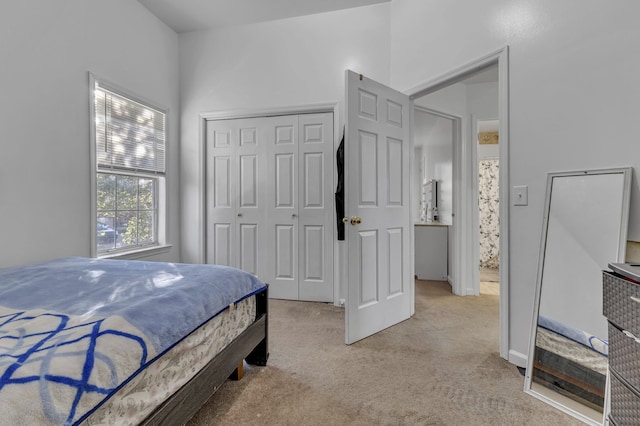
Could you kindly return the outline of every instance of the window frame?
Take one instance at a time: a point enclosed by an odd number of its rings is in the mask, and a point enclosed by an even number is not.
[[[92,73],[89,73],[90,110],[90,162],[91,194],[91,216],[90,249],[91,257],[110,258],[119,257],[133,259],[145,257],[153,254],[167,252],[171,247],[168,243],[168,233],[167,229],[168,219],[167,184],[170,173],[169,161],[170,153],[169,110],[137,95]],[[164,145],[164,173],[152,172],[141,170],[137,171],[117,168],[102,168],[98,166],[96,138],[97,133],[96,122],[95,93],[96,85],[105,90],[148,107],[164,114],[165,122],[164,130],[165,134]],[[104,252],[98,252],[97,229],[97,198],[97,173],[125,176],[134,176],[140,178],[151,178],[156,180],[155,193],[156,215],[155,219],[156,237],[154,243],[117,248]]]

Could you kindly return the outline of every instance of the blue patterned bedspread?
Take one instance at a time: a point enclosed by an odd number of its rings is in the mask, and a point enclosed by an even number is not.
[[[74,424],[126,381],[201,325],[232,305],[263,290],[266,285],[249,273],[222,266],[79,258],[66,258],[43,263],[0,269],[0,414],[0,423],[15,424]]]

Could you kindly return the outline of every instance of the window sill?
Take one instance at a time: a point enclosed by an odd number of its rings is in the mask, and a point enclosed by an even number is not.
[[[144,258],[155,255],[167,253],[172,249],[172,245],[168,244],[169,245],[162,245],[143,248],[124,252],[120,252],[110,253],[102,255],[97,256],[98,258],[105,259],[117,259],[136,260]]]

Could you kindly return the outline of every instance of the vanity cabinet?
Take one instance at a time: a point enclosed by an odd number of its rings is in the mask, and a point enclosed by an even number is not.
[[[613,273],[605,271],[603,275],[603,313],[608,321],[609,345],[610,399],[610,409],[609,420],[611,425],[636,425],[640,423],[640,276],[636,277],[628,265],[618,264],[618,268],[612,265]]]
[[[448,226],[440,224],[415,224],[415,274],[419,280],[429,280],[446,281],[448,274]]]

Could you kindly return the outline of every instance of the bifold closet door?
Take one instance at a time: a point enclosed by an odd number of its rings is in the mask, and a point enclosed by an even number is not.
[[[266,183],[267,203],[267,209],[266,214],[268,218],[265,253],[267,257],[267,266],[265,279],[270,285],[270,297],[282,299],[299,300],[298,277],[298,178],[299,157],[298,152],[298,115],[268,117],[267,122],[267,179]]]
[[[323,113],[226,120],[207,121],[206,172],[207,223],[206,263],[234,266],[255,274],[270,285],[270,297],[284,299],[333,302],[333,224],[334,218],[333,191],[333,113]]]
[[[259,118],[207,121],[206,197],[207,201],[207,263],[233,266],[260,276],[265,273],[266,260],[260,246],[264,243],[266,218],[264,214],[266,196],[262,184],[265,178],[265,147],[264,118]]]
[[[299,196],[299,296],[301,300],[333,302],[333,249],[335,209],[334,202],[333,166],[334,162],[333,113],[299,115],[299,186],[298,190]]]
[[[267,276],[270,283],[270,295],[275,298],[299,300],[333,302],[333,220],[334,216],[333,195],[333,113],[273,117],[269,118],[269,127],[267,139],[267,174],[271,181],[267,180],[268,206],[267,242],[270,246],[267,250],[268,261]]]

